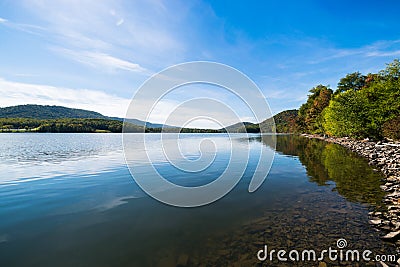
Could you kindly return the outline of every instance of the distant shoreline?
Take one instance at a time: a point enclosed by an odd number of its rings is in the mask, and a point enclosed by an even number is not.
[[[0,133],[24,133],[28,132],[55,133],[120,133],[124,132],[141,133],[158,133],[163,132],[180,133],[224,133],[229,132],[246,133],[260,133],[260,128],[259,124],[255,124],[243,122],[228,126],[223,129],[211,129],[189,128],[183,128],[165,125],[162,127],[149,127],[146,122],[145,125],[137,125],[128,120],[118,120],[99,118],[70,118],[48,119],[22,118],[18,117],[16,118],[0,118]],[[156,124],[148,124],[152,126]]]

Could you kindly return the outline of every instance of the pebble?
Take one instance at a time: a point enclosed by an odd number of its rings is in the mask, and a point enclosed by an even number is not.
[[[400,231],[394,231],[396,232],[391,232],[382,237],[382,239],[395,239],[400,237],[399,234],[400,236]]]
[[[374,220],[370,220],[370,223],[374,225],[378,225],[382,223],[382,220],[380,219],[376,219]]]

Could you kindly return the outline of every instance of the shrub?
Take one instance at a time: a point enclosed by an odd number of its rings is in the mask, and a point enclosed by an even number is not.
[[[382,129],[384,137],[386,137],[392,139],[400,140],[400,116],[398,116],[384,123]]]

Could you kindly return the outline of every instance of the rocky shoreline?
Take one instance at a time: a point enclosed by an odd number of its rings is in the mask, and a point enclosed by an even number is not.
[[[339,144],[364,157],[368,160],[369,165],[373,166],[384,174],[384,184],[380,188],[387,193],[382,201],[387,205],[387,209],[380,211],[374,211],[369,213],[370,219],[370,223],[377,229],[382,232],[382,239],[395,243],[399,251],[400,249],[400,142],[391,140],[386,140],[375,142],[368,140],[357,140],[349,138],[324,137],[318,135],[302,134],[302,136],[319,139],[329,142]]]

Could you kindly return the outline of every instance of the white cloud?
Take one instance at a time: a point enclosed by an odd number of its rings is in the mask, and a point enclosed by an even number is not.
[[[124,117],[128,105],[130,100],[105,93],[100,91],[85,89],[75,89],[32,84],[9,81],[0,78],[0,93],[2,96],[0,99],[0,107],[27,104],[54,105],[68,106],[66,107],[85,109],[99,112],[103,114],[103,115]]]
[[[267,99],[279,99],[286,98],[288,95],[288,93],[283,90],[267,90],[269,89],[265,90],[264,94]]]
[[[373,51],[366,54],[366,56],[371,57],[388,57],[399,56],[400,54],[400,50],[395,50],[397,51]]]
[[[43,34],[46,30],[46,29],[40,26],[36,25],[23,23],[19,23],[13,22],[7,19],[1,18],[0,16],[0,23],[8,27],[21,31],[29,33],[35,35],[43,35]]]
[[[156,1],[138,1],[128,2],[114,1],[110,2],[104,1],[41,1],[30,0],[25,2],[24,6],[31,14],[35,15],[48,31],[48,37],[57,46],[76,51],[88,51],[112,55],[119,54],[129,55],[130,58],[136,58],[143,66],[149,63],[160,65],[160,59],[167,61],[172,61],[174,57],[184,52],[184,46],[176,27],[182,22],[179,18],[185,16],[185,11],[179,5],[167,8],[174,10],[172,18],[170,10],[166,10],[165,6]],[[175,5],[170,2],[170,6]]]
[[[0,93],[2,96],[0,99],[0,107],[28,104],[51,105],[57,105],[100,112],[102,114],[108,116],[125,117],[127,108],[131,101],[130,99],[114,96],[101,91],[85,89],[75,89],[36,84],[32,84],[10,81],[0,78]],[[241,119],[245,121],[253,120],[249,117],[244,117],[240,118],[236,115],[230,114],[223,110],[216,105],[211,105],[205,110],[203,105],[192,105],[180,106],[180,102],[169,99],[163,99],[157,103],[147,120],[156,123],[167,123],[171,125],[183,126],[189,118],[200,116],[212,118],[220,122],[224,125],[229,125],[237,122]],[[206,128],[210,127],[215,128],[219,128],[212,120],[198,119],[190,123],[190,127]],[[154,104],[143,99],[135,108],[139,110],[146,110]],[[137,119],[146,120],[144,117],[136,117]]]
[[[319,58],[314,59],[308,62],[308,63],[312,64],[316,64],[331,60],[338,59],[356,57],[391,57],[400,55],[400,50],[398,49],[400,40],[381,40],[368,45],[363,46],[358,48],[344,49],[332,48],[328,48],[324,49],[325,55]]]
[[[116,24],[116,26],[119,26],[123,24],[124,23],[124,19],[122,18],[118,20]]]
[[[195,97],[190,100],[181,101],[177,101],[169,99],[163,99],[156,104],[147,119],[148,121],[177,126],[180,127],[205,128],[211,128],[218,129],[222,126],[228,126],[241,121],[246,121],[255,122],[254,116],[245,116],[249,113],[239,114],[235,109],[240,107],[235,101],[234,105],[231,103],[210,98],[205,99],[201,97]],[[140,114],[142,110],[146,110],[154,104],[145,100],[137,103],[136,108],[139,112],[136,114]],[[146,118],[139,115],[138,118],[142,120],[146,120]],[[208,107],[205,109],[205,105]]]
[[[105,53],[94,52],[86,51],[75,51],[67,49],[59,48],[53,48],[53,50],[60,52],[60,53],[69,57],[81,63],[97,68],[105,68],[109,70],[113,70],[117,69],[131,71],[150,75],[152,73],[138,64],[109,55]]]

